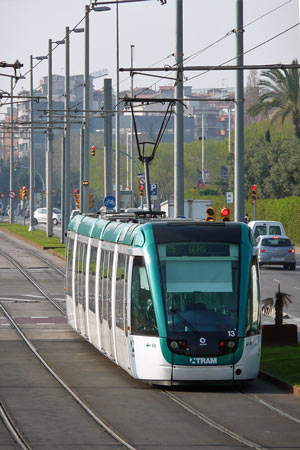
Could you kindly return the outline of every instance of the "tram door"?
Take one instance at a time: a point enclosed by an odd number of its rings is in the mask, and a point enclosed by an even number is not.
[[[76,292],[76,320],[77,326],[82,335],[87,336],[86,315],[86,303],[85,299],[86,283],[86,255],[87,245],[83,242],[78,242],[77,246],[76,259],[76,270],[77,272],[76,277],[77,281]]]
[[[115,327],[116,355],[118,364],[126,370],[128,370],[129,366],[128,337],[128,319],[127,315],[128,303],[128,292],[129,256],[125,254],[119,253],[117,256],[116,285],[115,292]]]
[[[100,268],[99,281],[99,305],[100,327],[100,332],[101,342],[102,348],[109,357],[113,355],[112,334],[112,275],[113,257],[114,255],[112,251],[106,249],[102,249],[101,254]]]

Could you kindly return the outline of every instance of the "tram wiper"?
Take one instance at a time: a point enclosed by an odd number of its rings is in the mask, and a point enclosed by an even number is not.
[[[188,321],[175,309],[173,308],[171,308],[171,312],[175,314],[180,320],[183,324],[190,328],[191,331],[196,334],[199,335],[199,331]]]

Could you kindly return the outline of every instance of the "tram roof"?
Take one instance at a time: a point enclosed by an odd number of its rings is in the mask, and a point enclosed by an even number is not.
[[[160,219],[126,220],[122,221],[123,217],[119,216],[121,220],[101,218],[100,215],[76,215],[69,224],[68,230],[90,237],[111,242],[116,242],[122,244],[133,245],[138,232],[142,227],[146,231],[150,226],[153,231],[154,238],[157,243],[162,242],[187,241],[194,240],[198,241],[201,236],[206,240],[217,242],[240,242],[244,238],[249,239],[250,235],[249,227],[245,223],[227,222],[206,222],[189,219],[172,219],[158,218]]]

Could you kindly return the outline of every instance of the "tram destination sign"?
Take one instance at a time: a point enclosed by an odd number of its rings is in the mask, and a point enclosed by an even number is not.
[[[230,256],[229,245],[227,244],[203,243],[177,243],[175,244],[166,244],[166,256],[168,257],[187,256],[191,257],[210,256]]]

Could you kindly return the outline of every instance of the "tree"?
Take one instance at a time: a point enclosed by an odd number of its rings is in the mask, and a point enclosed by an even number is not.
[[[261,113],[267,114],[271,114],[271,122],[279,118],[283,124],[287,118],[291,118],[294,128],[295,136],[300,140],[300,80],[299,69],[293,68],[288,69],[284,68],[282,69],[272,69],[262,72],[262,77],[258,83],[262,93],[259,98],[258,103],[249,108],[248,112],[250,116],[254,117]],[[298,64],[298,60],[294,59],[291,64]]]

